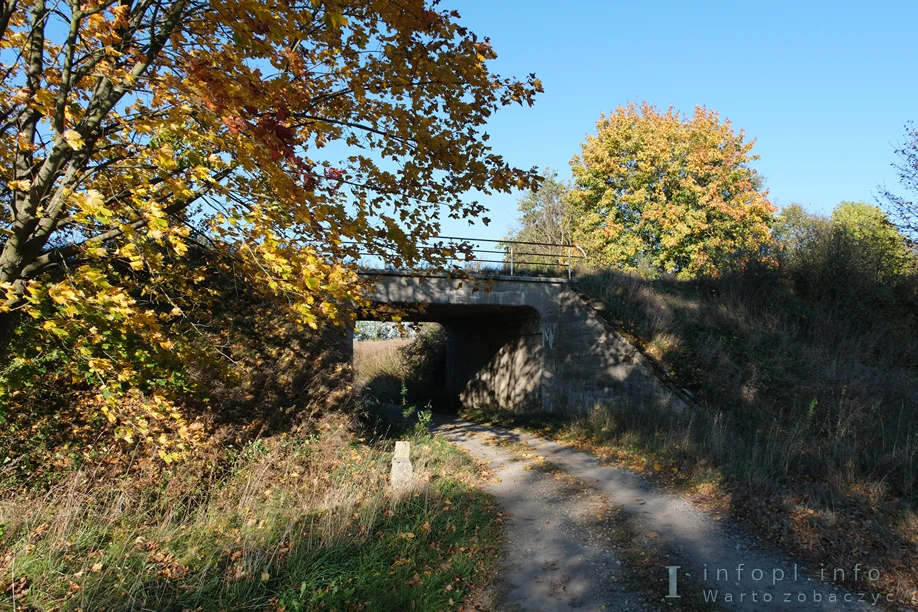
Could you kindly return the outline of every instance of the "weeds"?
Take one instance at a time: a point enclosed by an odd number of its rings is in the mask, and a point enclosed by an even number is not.
[[[434,407],[441,411],[455,410],[458,399],[445,390],[442,383],[445,378],[446,356],[446,334],[442,326],[435,324],[424,324],[417,336],[411,339],[405,338],[360,341],[354,342],[355,387],[372,401],[406,406],[412,404]]]
[[[221,465],[185,464],[164,475],[134,473],[116,481],[96,482],[88,471],[75,471],[44,494],[12,495],[0,501],[0,574],[7,589],[0,595],[0,608],[16,606],[18,610],[75,609],[237,610],[400,609],[454,609],[482,578],[495,557],[498,532],[492,520],[491,500],[475,488],[473,461],[443,441],[429,438],[413,443],[412,460],[419,478],[416,488],[398,501],[388,496],[386,477],[391,449],[387,439],[368,444],[356,436],[341,416],[323,420],[318,434],[308,438],[280,435],[250,443]]]
[[[914,496],[918,434],[918,407],[914,391],[918,386],[918,340],[913,313],[876,309],[866,316],[859,310],[843,310],[834,302],[801,298],[777,277],[766,273],[743,279],[707,280],[687,283],[663,279],[646,281],[608,271],[581,278],[579,287],[604,305],[606,316],[626,332],[694,394],[706,415],[697,425],[715,429],[744,448],[726,462],[722,442],[711,439],[709,458],[762,483],[804,478],[833,484],[838,498],[861,486],[880,485],[887,495],[910,501]]]

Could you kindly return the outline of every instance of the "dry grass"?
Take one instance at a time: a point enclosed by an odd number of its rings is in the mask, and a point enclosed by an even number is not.
[[[883,570],[883,586],[896,589],[907,603],[918,596],[918,576],[914,572],[916,560],[918,495],[918,335],[914,311],[891,303],[864,308],[846,301],[800,297],[779,275],[764,273],[743,279],[705,280],[686,284],[665,279],[649,281],[604,271],[581,279],[580,288],[605,305],[605,315],[694,393],[700,409],[686,415],[659,413],[651,408],[609,406],[579,421],[572,433],[578,438],[625,451],[626,461],[641,463],[659,476],[677,470],[679,480],[688,487],[711,481],[719,483],[720,504],[766,532],[771,539],[836,568],[867,562]]]
[[[821,481],[842,495],[860,487],[880,486],[886,494],[907,500],[914,498],[918,464],[918,335],[914,315],[874,310],[869,314],[838,311],[832,303],[802,300],[775,277],[689,283],[662,280],[647,281],[609,272],[582,279],[580,287],[605,305],[605,316],[632,335],[633,339],[696,395],[697,402],[733,437],[738,434],[749,445],[759,447],[755,469],[742,477],[763,482],[799,477]]]
[[[24,493],[0,499],[0,576],[6,587],[0,596],[0,607],[22,610],[339,609],[344,606],[396,610],[416,600],[425,609],[456,608],[494,556],[498,533],[491,521],[490,501],[473,487],[476,476],[471,460],[444,442],[428,438],[416,439],[411,456],[419,477],[416,488],[395,500],[386,487],[391,447],[387,440],[369,444],[354,435],[353,424],[340,415],[324,417],[315,435],[305,439],[283,434],[253,442],[221,464],[185,464],[166,474],[137,472],[116,481],[97,481],[89,471],[74,471],[44,494]]]
[[[354,385],[359,393],[375,402],[404,403],[422,408],[430,405],[442,411],[450,411],[458,400],[444,389],[446,359],[445,355],[446,335],[442,327],[436,324],[423,324],[418,334],[412,338],[359,341],[354,343],[353,357]]]
[[[400,381],[405,378],[406,374],[403,357],[403,349],[412,343],[412,338],[396,338],[394,339],[355,341],[353,353],[354,385],[359,389],[370,388],[371,392],[383,392],[393,394],[397,396],[400,391]]]

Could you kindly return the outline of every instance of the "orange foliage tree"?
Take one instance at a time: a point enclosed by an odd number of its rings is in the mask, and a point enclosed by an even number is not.
[[[346,320],[361,295],[354,262],[365,252],[398,266],[443,265],[449,254],[443,246],[418,247],[439,232],[441,217],[476,218],[484,208],[462,196],[472,189],[487,193],[535,185],[535,171],[512,168],[486,144],[485,121],[502,105],[531,103],[542,84],[532,75],[522,80],[495,76],[487,66],[496,56],[490,45],[459,24],[459,16],[425,0],[266,0],[0,0],[0,198],[5,206],[0,224],[0,353],[6,356],[0,375],[0,401],[12,406],[20,375],[54,349],[78,376],[93,380],[106,400],[106,414],[125,436],[150,435],[153,420],[181,420],[163,387],[168,367],[194,358],[195,316],[215,289],[205,281],[222,265],[251,290],[273,299],[275,313],[314,327],[324,320]],[[125,413],[124,391],[138,394],[145,413]]]
[[[675,273],[683,279],[703,274],[716,275],[730,269],[737,269],[762,256],[763,246],[770,242],[769,227],[774,209],[756,171],[750,164],[759,157],[751,153],[755,141],[745,142],[743,131],[735,134],[729,121],[721,121],[717,113],[698,107],[690,119],[671,108],[664,112],[644,102],[641,106],[632,103],[597,121],[597,135],[586,138],[581,155],[571,161],[576,184],[571,196],[576,240],[596,262],[647,273]]]

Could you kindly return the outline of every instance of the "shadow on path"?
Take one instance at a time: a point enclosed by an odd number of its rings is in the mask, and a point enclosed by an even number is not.
[[[483,440],[489,437],[508,442],[525,444],[529,450],[600,492],[621,509],[639,539],[654,540],[645,544],[677,551],[677,557],[663,564],[677,566],[676,577],[689,576],[693,592],[686,592],[677,581],[677,592],[681,597],[696,598],[700,604],[717,592],[717,602],[730,610],[875,610],[873,595],[843,591],[819,582],[819,569],[813,570],[775,551],[766,551],[741,529],[729,522],[719,522],[678,496],[660,491],[631,471],[603,465],[592,455],[529,434],[436,416],[433,429],[480,459],[509,466],[510,451],[485,444]],[[550,503],[537,494],[527,495],[528,481],[522,480],[505,494],[499,490],[492,491],[508,511],[529,515],[549,512]],[[530,580],[538,573],[537,567],[541,557],[532,557],[527,572],[516,571],[513,576]],[[535,599],[527,598],[536,605],[523,609],[567,609],[546,607]],[[530,595],[518,588],[507,595],[513,598]],[[669,570],[663,566],[659,568],[661,581],[668,580]],[[610,603],[606,609],[624,609]],[[826,568],[826,576],[830,575],[833,568]],[[511,546],[510,555],[518,553]],[[557,552],[565,553],[562,545]]]

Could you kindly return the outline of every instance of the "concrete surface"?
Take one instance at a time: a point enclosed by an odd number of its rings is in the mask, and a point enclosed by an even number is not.
[[[662,609],[643,600],[639,594],[627,591],[616,579],[621,575],[622,563],[615,551],[603,545],[601,535],[592,523],[595,516],[605,510],[607,502],[601,494],[532,468],[531,462],[521,461],[510,451],[485,443],[483,438],[468,434],[463,428],[444,425],[439,429],[440,433],[472,454],[476,459],[488,462],[494,475],[487,487],[504,510],[505,556],[498,579],[496,610],[517,612],[549,612],[606,610],[623,612]]]

